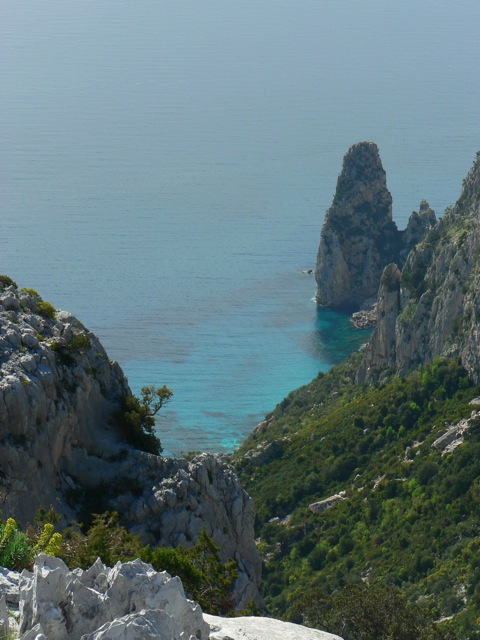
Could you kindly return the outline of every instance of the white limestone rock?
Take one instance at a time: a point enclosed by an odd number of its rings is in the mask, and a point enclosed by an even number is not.
[[[313,503],[308,506],[309,510],[313,513],[322,513],[333,507],[336,504],[346,499],[346,494],[345,490],[340,492],[320,501]]]
[[[0,592],[0,638],[7,638],[9,634],[9,615],[4,594]]]
[[[20,573],[12,571],[3,567],[0,567],[0,594],[3,593],[8,604],[18,605],[19,599],[19,587]]]
[[[103,625],[94,633],[81,636],[81,640],[180,640],[183,638],[197,640],[194,636],[186,636],[180,632],[177,624],[173,617],[161,610],[141,610],[143,611],[133,613]]]
[[[42,555],[37,558],[32,574],[24,571],[20,583],[20,599],[21,633],[26,633],[37,625],[41,625],[41,630],[49,640],[75,640],[84,636],[94,638],[97,631],[102,634],[97,638],[123,638],[133,640],[142,627],[147,629],[160,620],[165,628],[178,628],[178,640],[188,640],[192,637],[198,640],[207,640],[209,636],[209,626],[203,619],[200,606],[186,599],[180,579],[171,577],[165,572],[157,572],[149,565],[138,560],[126,563],[118,563],[111,570],[98,561],[87,571],[78,570],[70,571],[60,559]],[[107,625],[121,618],[123,623],[112,626],[116,635],[109,636]],[[148,613],[159,609],[162,613]],[[146,610],[143,616],[137,613]]]
[[[210,640],[343,640],[338,636],[322,631],[312,629],[299,625],[268,618],[251,617],[224,618],[208,615],[204,615],[205,619],[211,627]]]

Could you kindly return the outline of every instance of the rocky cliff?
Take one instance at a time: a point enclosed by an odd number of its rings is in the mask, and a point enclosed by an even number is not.
[[[377,326],[367,350],[359,375],[360,380],[374,376],[385,366],[392,366],[399,373],[404,373],[421,364],[432,361],[436,356],[459,356],[464,366],[475,381],[480,381],[480,200],[480,154],[464,181],[461,196],[455,205],[446,211],[436,226],[429,230],[425,238],[411,250],[402,269],[390,283],[390,298],[396,302],[377,307]],[[385,286],[380,286],[380,296],[385,296]]]
[[[252,600],[261,603],[258,592],[261,565],[254,542],[254,505],[241,486],[233,469],[219,457],[205,454],[190,461],[168,459],[138,451],[125,444],[122,432],[118,429],[116,416],[122,399],[131,392],[118,364],[111,362],[97,338],[69,313],[56,310],[33,290],[21,290],[8,278],[3,275],[0,279],[0,507],[3,517],[13,517],[23,524],[30,523],[40,507],[52,507],[66,519],[80,519],[81,509],[93,504],[97,513],[111,508],[119,511],[125,524],[146,542],[164,546],[193,545],[203,527],[221,548],[222,557],[236,559],[240,572],[236,587],[236,603],[242,609]]]
[[[418,212],[413,213],[405,230],[400,232],[392,218],[392,198],[386,184],[386,175],[381,162],[377,146],[371,142],[361,142],[351,147],[344,158],[342,170],[339,176],[333,202],[326,214],[320,240],[315,274],[317,285],[317,302],[322,306],[355,311],[376,296],[382,272],[386,265],[393,262],[402,266],[411,248],[421,240],[425,233],[436,221],[434,212],[423,201]]]

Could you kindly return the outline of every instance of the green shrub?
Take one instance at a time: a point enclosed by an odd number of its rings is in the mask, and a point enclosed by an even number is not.
[[[59,555],[71,569],[77,568],[88,569],[98,557],[108,566],[114,566],[117,561],[126,561],[135,559],[141,555],[142,546],[138,538],[118,524],[119,514],[115,512],[107,512],[101,515],[94,515],[92,525],[86,534],[77,529],[69,529],[64,532],[64,543],[62,551]]]
[[[141,398],[132,395],[124,398],[122,409],[118,416],[119,423],[124,432],[127,442],[136,448],[159,456],[163,449],[161,445],[160,440],[156,435],[154,430],[155,424],[155,416],[164,405],[170,400],[173,395],[172,391],[165,386],[156,388],[153,386],[146,386],[141,389]]]
[[[39,293],[35,290],[30,288],[22,288],[20,291],[28,294],[33,297],[41,297]]]
[[[16,571],[20,571],[31,566],[35,554],[33,548],[26,535],[18,527],[18,525],[14,519],[10,518],[4,523],[0,522],[0,566]]]
[[[0,275],[0,288],[6,288],[10,286],[17,288],[17,284],[9,277],[5,275]]]
[[[52,350],[62,365],[69,366],[73,366],[75,362],[75,354],[78,354],[90,348],[91,344],[90,340],[86,334],[82,333],[78,333],[71,338],[68,342],[59,342],[55,340],[50,340],[49,342]]]
[[[204,611],[212,615],[226,615],[233,610],[232,597],[232,586],[238,575],[237,564],[233,561],[222,562],[219,555],[220,549],[203,528],[196,543],[190,550],[180,547],[173,549],[158,548],[154,549],[147,547],[142,551],[142,559],[152,564],[157,571],[165,570],[172,575],[178,575],[181,579],[188,596],[199,603]]]
[[[452,640],[456,637],[435,623],[431,615],[418,607],[407,603],[399,590],[393,587],[380,585],[370,586],[363,584],[350,585],[330,596],[317,588],[296,597],[292,612],[292,618],[296,621],[335,633],[341,633],[344,640]]]
[[[38,314],[53,321],[55,317],[56,310],[49,302],[43,301],[38,301],[36,305],[36,309]]]

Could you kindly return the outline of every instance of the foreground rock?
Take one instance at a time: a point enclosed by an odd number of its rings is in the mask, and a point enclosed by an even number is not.
[[[70,572],[61,560],[47,556],[40,556],[36,562],[32,574],[23,571],[20,583],[20,601],[21,633],[26,633],[36,626],[50,640],[66,640],[70,638],[82,638],[86,640],[145,637],[186,640],[191,639],[206,640],[209,636],[209,626],[203,619],[200,607],[186,598],[179,578],[171,578],[166,572],[158,573],[150,566],[138,560],[123,564],[119,563],[111,569],[105,567],[99,560],[87,571],[77,570]],[[149,629],[157,635],[138,636],[138,631],[145,631]]]
[[[193,546],[203,527],[220,548],[222,560],[235,559],[240,569],[234,595],[237,608],[244,608],[253,600],[258,606],[263,605],[258,591],[261,566],[254,539],[255,506],[241,487],[233,468],[217,456],[203,454],[190,461],[168,459],[135,450],[125,443],[125,434],[118,427],[118,412],[123,398],[131,392],[119,365],[110,361],[98,338],[69,313],[56,310],[33,291],[20,289],[8,278],[0,275],[0,501],[3,518],[12,517],[24,525],[29,523],[40,508],[53,508],[67,520],[82,520],[82,509],[101,513],[107,509],[120,511],[123,524],[140,535],[145,543],[164,546]]]
[[[380,158],[377,146],[371,142],[363,142],[352,146],[345,156],[332,205],[327,212],[321,234],[315,274],[317,285],[317,303],[327,307],[350,310],[358,310],[366,300],[376,296],[383,268],[392,261],[401,266],[409,252],[425,235],[426,231],[436,223],[435,215],[426,202],[422,202],[419,213],[413,212],[405,231],[399,231],[392,219],[392,197],[386,185],[386,176]]]
[[[8,604],[19,600],[21,640],[208,640],[340,640],[338,636],[275,620],[257,617],[246,617],[227,619],[202,614],[200,606],[186,599],[180,579],[169,576],[166,572],[155,572],[151,566],[140,561],[119,563],[111,569],[106,567],[98,560],[90,569],[70,571],[60,559],[41,555],[35,563],[32,574],[24,570],[21,575],[10,572]],[[9,634],[8,612],[5,605],[5,594],[0,585],[0,633]]]
[[[205,615],[204,617],[211,627],[210,640],[343,640],[338,636],[322,631],[307,628],[299,625],[266,618],[252,617],[244,617],[223,619],[215,616]]]

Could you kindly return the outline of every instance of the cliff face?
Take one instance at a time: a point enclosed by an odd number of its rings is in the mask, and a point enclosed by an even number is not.
[[[405,231],[399,231],[392,219],[392,197],[386,186],[386,175],[381,162],[377,146],[371,142],[363,142],[352,146],[345,156],[332,205],[327,212],[321,234],[315,274],[317,285],[317,303],[327,307],[351,310],[357,310],[362,304],[376,296],[382,272],[386,265],[393,262],[402,266],[409,251],[436,221],[435,215],[426,202],[421,204],[420,212],[413,214]]]
[[[464,181],[462,193],[455,206],[447,210],[439,222],[409,254],[397,285],[399,304],[394,308],[378,310],[377,328],[367,349],[364,364],[359,374],[360,381],[372,376],[385,365],[383,353],[388,352],[388,360],[398,373],[403,373],[424,362],[429,362],[437,356],[459,356],[463,364],[475,381],[480,381],[480,184],[480,155]],[[387,325],[394,328],[395,338],[387,344],[383,337]]]
[[[241,608],[253,600],[261,604],[258,592],[261,565],[254,541],[255,510],[252,501],[241,487],[233,469],[219,457],[210,455],[199,456],[192,461],[167,459],[142,452],[125,445],[114,421],[120,400],[131,392],[119,365],[110,361],[99,340],[69,313],[55,310],[31,290],[20,290],[7,278],[0,276],[0,508],[3,518],[13,517],[24,525],[32,520],[39,508],[52,506],[66,519],[79,519],[81,508],[95,500],[95,510],[117,509],[121,514],[123,522],[146,542],[164,546],[193,545],[203,527],[220,547],[223,559],[236,558],[240,571],[236,587],[237,604]]]
[[[7,286],[0,291],[0,497],[3,515],[13,514],[24,523],[42,506],[63,504],[62,493],[74,450],[79,447],[103,458],[114,451],[115,443],[118,439],[108,422],[121,396],[128,393],[128,385],[118,365],[111,363],[97,338],[72,316],[65,312],[54,312],[35,292],[18,290],[15,286]]]

